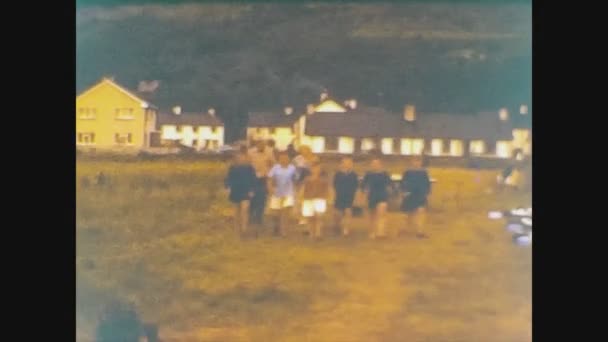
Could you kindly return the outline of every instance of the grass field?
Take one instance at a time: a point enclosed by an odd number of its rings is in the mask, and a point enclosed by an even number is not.
[[[462,169],[430,169],[431,176],[438,180],[431,195],[428,228],[430,240],[418,240],[409,235],[382,241],[369,241],[366,237],[365,218],[357,219],[353,226],[355,234],[347,239],[331,237],[313,243],[295,229],[286,239],[272,238],[267,227],[258,240],[240,241],[231,228],[231,208],[221,187],[227,164],[201,161],[158,161],[138,162],[78,161],[77,166],[77,341],[92,341],[99,314],[108,302],[119,300],[133,303],[144,321],[158,325],[162,341],[352,341],[515,342],[531,340],[531,250],[513,245],[501,222],[486,219],[488,210],[531,204],[531,193],[495,193],[490,191],[496,171],[473,171]],[[112,188],[83,187],[79,181],[85,176],[92,177],[98,170],[110,174]],[[388,228],[403,224],[399,213],[390,213]],[[393,163],[390,171],[401,172],[403,167]]]

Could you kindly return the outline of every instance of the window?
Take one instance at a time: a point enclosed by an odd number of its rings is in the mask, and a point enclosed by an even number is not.
[[[393,152],[393,139],[391,138],[383,138],[381,141],[381,150],[383,154],[392,154]]]
[[[483,140],[474,140],[470,142],[469,147],[469,153],[479,155],[485,153],[485,144]]]
[[[450,143],[450,154],[453,156],[462,156],[463,154],[463,142],[460,140],[451,140]]]
[[[77,133],[77,144],[80,145],[90,145],[95,143],[95,133],[91,132],[81,132]]]
[[[424,149],[424,140],[422,139],[413,139],[412,142],[412,151],[414,155],[420,155],[423,153]]]
[[[79,119],[84,120],[91,120],[95,119],[96,115],[96,109],[92,108],[79,108]]]
[[[312,152],[316,153],[320,153],[324,152],[325,148],[325,141],[323,137],[312,137],[312,147],[311,145]]]
[[[130,120],[134,119],[134,115],[133,108],[116,108],[115,111],[115,118],[118,120]]]
[[[119,145],[129,145],[133,143],[132,137],[133,138],[131,133],[115,133],[115,143]]]
[[[413,144],[412,139],[401,139],[401,154],[405,155],[409,155],[413,154]]]
[[[431,154],[437,156],[441,155],[443,152],[443,141],[440,139],[433,139],[431,142]]]
[[[217,126],[212,126],[211,128],[211,132],[214,134],[217,133]],[[274,133],[273,131],[272,133]]]
[[[369,138],[363,138],[361,142],[361,150],[364,151],[369,151],[374,149],[375,147],[375,145],[373,139]]]
[[[355,144],[354,143],[354,139],[349,137],[340,137],[338,140],[338,152],[348,154],[353,153]]]
[[[511,157],[511,147],[509,142],[507,141],[498,141],[496,144],[496,156],[500,157],[501,158],[507,158]]]

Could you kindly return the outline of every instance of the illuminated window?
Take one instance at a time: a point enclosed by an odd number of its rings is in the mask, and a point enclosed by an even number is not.
[[[472,154],[477,154],[477,155],[485,153],[485,144],[483,140],[472,140],[469,145],[469,152]]]
[[[383,154],[392,154],[393,152],[393,148],[394,140],[391,138],[383,138],[381,141],[381,150]]]
[[[420,155],[423,153],[424,149],[424,140],[422,139],[413,139],[412,142],[412,151],[414,155]]]
[[[115,143],[119,145],[128,145],[132,144],[132,134],[130,133],[115,133]]]
[[[338,150],[340,153],[344,153],[349,154],[354,152],[354,139],[349,137],[340,137],[338,140]]]
[[[413,143],[412,139],[401,139],[401,154],[405,155],[409,155],[413,154]]]
[[[323,137],[312,137],[311,142],[312,143],[311,146],[312,152],[316,153],[320,153],[324,152],[325,148],[325,142]]]
[[[437,156],[442,154],[443,150],[443,141],[440,139],[433,139],[431,142],[431,154]]]
[[[509,142],[507,141],[498,141],[496,144],[496,156],[500,157],[501,158],[507,158],[511,157],[511,146]]]
[[[463,150],[463,142],[460,140],[451,140],[450,143],[450,155],[455,156],[462,156],[464,151]]]
[[[364,151],[369,151],[374,149],[375,147],[374,140],[370,138],[363,138],[361,142],[361,150]]]

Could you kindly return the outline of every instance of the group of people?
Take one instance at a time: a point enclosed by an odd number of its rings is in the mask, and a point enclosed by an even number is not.
[[[289,149],[284,151],[275,151],[273,143],[257,142],[253,148],[243,148],[238,152],[225,180],[225,186],[230,190],[229,199],[235,206],[235,229],[243,235],[248,231],[249,222],[259,225],[263,223],[266,206],[274,213],[274,235],[287,236],[292,211],[296,207],[301,222],[308,225],[307,232],[311,238],[320,239],[323,234],[323,219],[328,209],[328,200],[334,198],[334,216],[332,222],[336,232],[345,236],[350,235],[352,214],[356,199],[365,197],[370,220],[369,237],[373,239],[387,237],[386,224],[386,215],[390,193],[393,183],[389,174],[384,168],[379,157],[372,157],[369,170],[361,180],[355,171],[352,156],[342,156],[338,170],[333,176],[333,182],[329,181],[328,174],[323,170],[318,156],[314,155],[308,146],[301,146],[298,154],[290,153]],[[427,237],[423,232],[427,199],[431,189],[428,173],[422,166],[422,158],[415,158],[414,167],[405,171],[398,186],[403,194],[401,209],[406,215],[408,227],[414,226],[418,237],[423,238]],[[397,234],[401,233],[401,229],[397,229]]]

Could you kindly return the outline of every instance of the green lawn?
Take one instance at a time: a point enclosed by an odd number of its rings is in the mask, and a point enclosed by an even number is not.
[[[489,191],[497,171],[472,171],[461,169],[430,169],[431,176],[438,180],[431,198],[428,227],[430,240],[417,240],[408,235],[383,241],[369,241],[364,230],[367,219],[361,218],[354,223],[354,235],[348,239],[330,237],[320,242],[312,242],[296,230],[285,240],[271,237],[267,228],[258,240],[242,241],[231,231],[231,207],[222,190],[222,182],[227,165],[219,162],[191,161],[148,161],[136,162],[78,161],[77,166],[77,333],[79,341],[91,341],[99,314],[105,304],[113,300],[133,302],[143,320],[158,325],[160,338],[167,341],[375,341],[515,342],[531,340],[531,250],[513,245],[501,222],[487,219],[487,211],[530,203],[530,193],[495,193]],[[94,175],[98,170],[110,174],[113,185],[109,190],[81,186],[80,178]],[[392,228],[403,224],[399,213],[390,213],[388,226]],[[390,171],[401,172],[402,166],[393,163]]]

